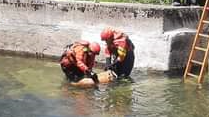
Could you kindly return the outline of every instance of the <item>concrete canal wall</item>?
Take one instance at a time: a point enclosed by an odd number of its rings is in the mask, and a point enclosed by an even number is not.
[[[65,45],[77,40],[82,39],[99,42],[104,48],[104,43],[100,41],[100,33],[103,28],[107,26],[112,26],[123,31],[129,35],[131,40],[133,41],[136,47],[135,51],[136,57],[134,66],[140,69],[149,70],[156,70],[167,71],[175,69],[180,69],[184,67],[187,60],[189,49],[195,33],[196,26],[201,14],[201,8],[193,6],[191,7],[178,7],[154,5],[130,4],[103,3],[71,2],[42,1],[20,0],[0,0],[0,49],[3,50],[27,52],[35,54],[42,53],[46,55],[59,56],[62,52]],[[104,62],[104,55],[102,54],[96,59],[101,62]]]

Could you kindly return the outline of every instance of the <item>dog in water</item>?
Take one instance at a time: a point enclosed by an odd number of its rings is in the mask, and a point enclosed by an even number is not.
[[[99,83],[103,84],[107,84],[113,81],[117,78],[117,75],[113,72],[115,71],[107,70],[109,71],[102,72],[98,74],[98,77]],[[93,80],[91,79],[93,78],[84,78],[79,81],[77,82],[71,82],[70,85],[79,87],[88,88],[86,87],[91,87],[95,86],[95,84]]]

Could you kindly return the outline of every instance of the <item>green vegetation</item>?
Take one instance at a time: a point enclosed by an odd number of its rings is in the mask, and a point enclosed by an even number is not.
[[[119,2],[132,3],[139,3],[152,4],[171,4],[172,2],[172,0],[98,0],[101,2]]]

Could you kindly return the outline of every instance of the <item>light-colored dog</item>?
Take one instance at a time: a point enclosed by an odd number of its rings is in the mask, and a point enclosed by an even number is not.
[[[109,70],[108,71],[102,72],[98,74],[98,77],[99,83],[104,84],[105,84],[112,82],[115,78],[116,80],[117,76],[113,71]],[[84,78],[79,81],[77,82],[71,82],[70,85],[84,88],[91,87],[95,86],[95,85],[94,81],[90,78]]]

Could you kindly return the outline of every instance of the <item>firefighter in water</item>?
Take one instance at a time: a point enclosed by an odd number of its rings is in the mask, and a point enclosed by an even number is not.
[[[110,69],[114,71],[118,76],[125,76],[123,77],[129,76],[132,70],[134,63],[134,58],[135,60],[134,53],[134,46],[133,44],[127,35],[122,32],[109,27],[107,28],[105,28],[101,33],[101,40],[106,42],[105,54],[106,56],[106,65],[105,70]]]
[[[62,54],[60,61],[60,63],[62,70],[65,74],[67,78],[67,80],[76,82],[77,81],[81,80],[82,78],[87,77],[92,78],[95,83],[99,83],[98,82],[97,74],[92,71],[93,65],[94,67],[95,57],[97,55],[99,55],[100,51],[100,46],[98,43],[94,42],[90,43],[87,41],[81,40],[81,41],[73,43],[73,44],[67,46],[67,50]]]

